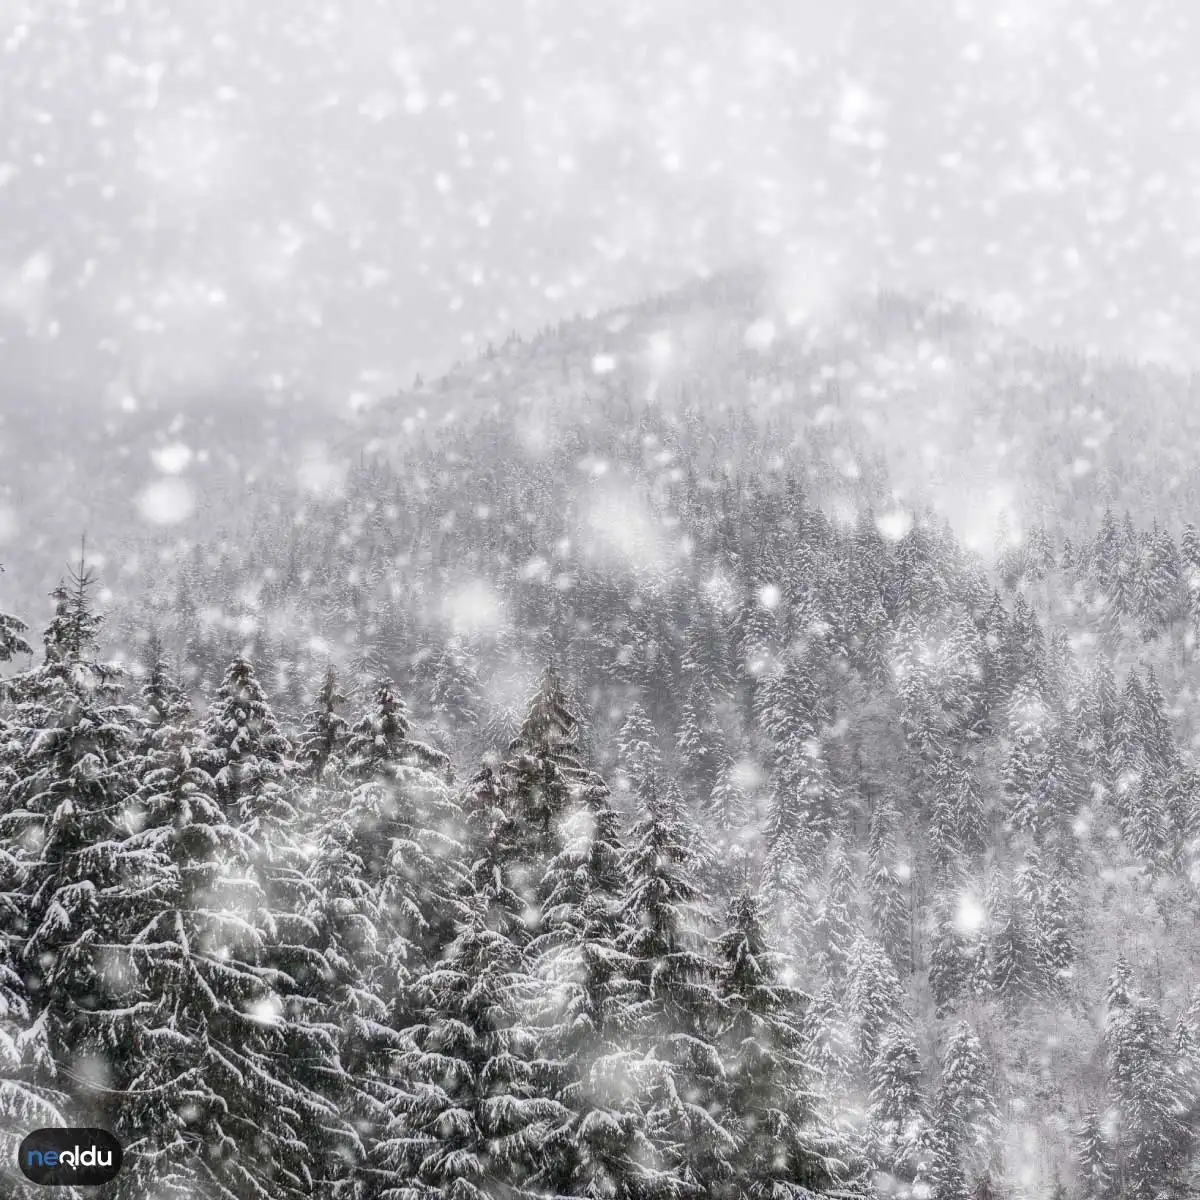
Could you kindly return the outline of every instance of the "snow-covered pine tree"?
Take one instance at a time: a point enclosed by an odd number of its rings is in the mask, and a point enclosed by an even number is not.
[[[951,1133],[942,1127],[937,1114],[920,1131],[915,1155],[917,1164],[912,1191],[915,1196],[930,1197],[934,1200],[969,1200],[970,1193],[960,1157],[954,1150]]]
[[[307,778],[321,780],[328,769],[338,763],[343,754],[349,734],[349,724],[339,710],[347,699],[340,692],[336,670],[330,665],[325,672],[320,690],[314,699],[312,708],[305,714],[296,753],[297,766]]]
[[[491,710],[480,731],[480,742],[482,746],[482,756],[485,762],[494,767],[499,765],[504,759],[506,753],[521,726],[523,715],[516,707],[509,705],[502,705]]]
[[[403,1032],[404,1048],[396,1063],[403,1085],[391,1096],[389,1121],[374,1148],[368,1172],[376,1200],[414,1200],[418,1197],[472,1200],[519,1195],[532,1188],[542,1163],[541,1149],[550,1130],[560,1127],[569,1118],[564,1106],[542,1094],[537,1066],[538,1031],[530,1019],[538,1011],[541,988],[531,973],[525,952],[506,932],[522,924],[526,903],[508,881],[506,866],[511,849],[497,835],[489,839],[485,858],[475,865],[474,882],[456,903],[456,934],[439,959],[430,963],[415,981],[409,1002],[415,1019]]]
[[[388,683],[376,690],[376,707],[344,734],[345,752],[326,759],[324,779],[312,785],[318,793],[305,862],[302,914],[312,932],[311,943],[327,967],[319,978],[307,978],[313,1012],[330,1028],[341,1065],[351,1081],[340,1100],[343,1113],[355,1122],[369,1159],[391,1113],[390,1104],[402,1083],[391,1078],[392,1056],[401,1048],[400,1031],[412,1018],[413,982],[449,937],[452,919],[451,897],[465,874],[458,837],[461,819],[443,772],[427,769],[428,754],[413,751],[411,740],[397,732],[396,703]],[[371,1176],[352,1176],[372,1195]]]
[[[594,789],[572,804],[563,823],[563,848],[551,861],[537,891],[542,898],[540,931],[528,948],[533,972],[539,983],[539,1082],[544,1092],[562,1105],[563,1119],[551,1124],[541,1148],[535,1186],[554,1195],[650,1195],[672,1179],[656,1162],[656,1152],[647,1134],[642,1102],[645,1087],[634,1048],[641,1032],[647,992],[635,976],[635,961],[620,947],[630,936],[618,905],[624,888],[619,820],[606,795]]]
[[[431,709],[438,726],[451,733],[474,731],[479,722],[480,694],[478,677],[474,659],[461,638],[455,637],[448,642],[437,656],[430,693]]]
[[[1095,1106],[1091,1104],[1086,1111],[1077,1135],[1076,1158],[1079,1193],[1084,1200],[1112,1200],[1116,1173],[1115,1165],[1112,1160],[1112,1152],[1103,1134],[1100,1116]]]
[[[18,1200],[31,1200],[41,1189],[31,1184],[16,1170],[19,1143],[32,1129],[70,1125],[66,1112],[68,1103],[47,1038],[44,1019],[34,1020],[22,975],[12,957],[12,946],[8,940],[0,937],[0,1185],[5,1196]],[[0,847],[0,879],[16,866]],[[0,916],[0,929],[5,926]]]
[[[335,1076],[326,1058],[336,1061],[341,1033],[331,1024],[331,1015],[339,1010],[339,978],[324,953],[338,950],[317,920],[330,901],[320,895],[320,883],[312,871],[313,837],[325,812],[312,782],[297,771],[290,740],[284,734],[251,662],[238,655],[228,666],[202,726],[193,761],[212,775],[216,798],[245,842],[255,885],[261,890],[262,904],[246,919],[259,922],[258,966],[270,975],[279,1011],[281,1043],[294,1062],[287,1079],[303,1093],[315,1095]],[[332,1144],[318,1110],[311,1110],[301,1127],[321,1162],[318,1173],[342,1171],[343,1133],[337,1128]],[[320,1043],[326,1057],[308,1047]]]
[[[804,753],[806,746],[824,720],[815,683],[815,665],[799,652],[792,652],[768,674],[762,678],[756,699],[756,725],[769,737],[771,770],[779,771],[788,760]]]
[[[237,656],[231,661],[215,693],[202,726],[199,763],[214,777],[217,796],[231,816],[254,837],[262,819],[287,803],[285,783],[291,750],[288,739],[282,734],[269,701],[249,660]]]
[[[1135,1196],[1155,1196],[1175,1183],[1190,1151],[1191,1134],[1183,1119],[1186,1091],[1171,1055],[1161,1014],[1154,1002],[1131,995],[1128,979],[1119,962],[1109,986],[1109,1003],[1103,1040],[1107,1052],[1109,1092],[1118,1120],[1114,1158],[1119,1186]]]
[[[642,705],[636,702],[630,706],[617,736],[618,768],[617,790],[623,794],[638,795],[653,777],[657,777],[662,767],[658,733]]]
[[[1014,1011],[1037,992],[1040,984],[1040,959],[1035,930],[1025,903],[1011,888],[1004,888],[989,912],[988,958],[991,989],[995,995]]]
[[[1018,686],[1024,682],[1031,693],[1042,702],[1046,702],[1050,682],[1047,661],[1045,634],[1036,613],[1022,594],[1018,593],[1013,603],[1011,617],[1007,624],[1006,636],[1000,648],[1004,672],[1009,686],[1010,704]]]
[[[947,1016],[971,990],[974,967],[974,956],[960,918],[960,910],[963,905],[963,899],[950,891],[940,890],[934,895],[930,910],[930,939],[929,978],[937,1017]]]
[[[680,770],[680,782],[690,796],[703,797],[709,795],[716,781],[717,773],[726,753],[725,737],[717,718],[713,690],[708,678],[701,672],[694,672],[689,681],[676,738],[676,746]]]
[[[1179,766],[1180,756],[1174,735],[1166,702],[1153,667],[1148,667],[1140,691],[1134,694],[1134,702],[1141,706],[1141,719],[1139,723],[1152,770],[1156,775],[1165,776]]]
[[[846,1010],[854,1034],[860,1079],[868,1086],[873,1074],[881,1038],[885,1030],[905,1023],[907,1019],[904,1009],[905,995],[892,963],[880,944],[860,932],[851,945],[847,961]]]
[[[1190,1004],[1177,1018],[1172,1044],[1176,1075],[1181,1087],[1186,1110],[1191,1113],[1200,1100],[1200,1034],[1197,1029],[1197,1017],[1200,1013],[1200,995],[1194,987],[1190,992]]]
[[[738,765],[730,758],[720,766],[715,785],[706,803],[701,806],[700,817],[711,854],[713,883],[720,893],[728,895],[745,872],[748,858],[745,843],[751,820],[750,803],[740,783]]]
[[[1130,818],[1138,791],[1152,774],[1151,758],[1147,748],[1146,703],[1140,678],[1132,670],[1126,679],[1114,721],[1110,773],[1115,785],[1112,800],[1114,812],[1121,824],[1123,831],[1128,831]]]
[[[877,1168],[900,1180],[910,1182],[915,1178],[918,1150],[927,1119],[922,1084],[922,1067],[911,1029],[905,1024],[895,1024],[883,1033],[873,1065],[867,1118],[869,1143]]]
[[[103,1089],[119,1085],[124,1060],[114,1052],[109,1015],[127,982],[109,949],[120,944],[119,907],[122,901],[126,853],[119,812],[134,788],[136,734],[133,710],[118,703],[120,670],[95,658],[95,644],[103,619],[92,610],[93,575],[83,566],[53,593],[57,608],[44,637],[45,662],[7,684],[12,703],[3,755],[8,788],[0,808],[0,847],[7,849],[0,873],[0,935],[6,943],[6,958],[22,975],[39,1040],[43,1040],[58,1072],[70,1072],[83,1082],[74,1089],[72,1115],[102,1123],[113,1093]]]
[[[897,627],[893,660],[895,665],[897,694],[900,702],[900,724],[913,762],[919,770],[927,770],[941,757],[946,745],[944,723],[937,698],[933,692],[928,648],[913,614],[906,614]]]
[[[965,1179],[974,1180],[986,1169],[995,1151],[999,1125],[999,1116],[991,1085],[990,1073],[978,1036],[967,1022],[961,1021],[953,1030],[946,1046],[939,1077],[935,1103],[935,1123],[944,1140],[944,1147],[950,1163],[960,1168]]]
[[[703,867],[676,793],[670,788],[654,789],[646,799],[646,810],[630,831],[625,861],[626,897],[621,909],[626,931],[619,946],[633,961],[634,978],[648,991],[648,1025],[640,1043],[655,1064],[646,1113],[650,1134],[666,1163],[678,1173],[685,1190],[714,1187],[730,1177],[736,1141],[720,1116],[724,1074],[716,1045],[720,1005],[716,990],[716,967],[707,950],[711,916],[697,883]]]
[[[769,580],[761,585],[749,590],[742,601],[734,622],[734,640],[742,675],[747,691],[747,704],[753,705],[758,683],[775,657],[779,638],[779,625],[776,610],[762,601],[767,587],[775,587]]]
[[[1138,561],[1134,579],[1134,613],[1141,627],[1143,640],[1150,641],[1169,627],[1186,609],[1186,593],[1183,580],[1184,570],[1180,552],[1169,533],[1156,524]]]
[[[18,618],[9,614],[0,612],[0,662],[7,663],[18,655],[33,655],[33,648],[23,635],[28,631],[28,626]]]
[[[876,595],[865,612],[863,621],[855,636],[852,648],[855,652],[855,664],[868,682],[877,687],[881,687],[891,680],[891,667],[889,652],[893,634],[880,598]]]
[[[405,1019],[413,969],[420,965],[408,942],[396,938],[394,916],[387,906],[389,889],[367,871],[363,847],[374,848],[379,833],[373,826],[363,829],[356,825],[364,810],[352,801],[342,811],[329,806],[313,831],[313,853],[306,873],[302,915],[311,933],[309,947],[320,957],[305,964],[324,967],[317,977],[308,969],[302,974],[307,994],[306,1019],[322,1024],[336,1052],[341,1071],[318,1081],[323,1094],[336,1102],[340,1118],[356,1131],[357,1145],[334,1140],[323,1156],[324,1180],[332,1195],[350,1199],[372,1194],[360,1171],[389,1117],[389,1103],[401,1083],[391,1077],[394,1055],[403,1048],[397,1027]]]
[[[348,733],[345,752],[347,774],[351,779],[366,780],[388,776],[398,764],[409,764],[442,774],[448,783],[451,777],[449,758],[444,753],[412,737],[407,707],[391,679],[381,678],[374,685],[371,701]]]
[[[805,1011],[802,1024],[806,1060],[811,1062],[820,1081],[819,1092],[826,1107],[838,1117],[843,1116],[853,1093],[856,1056],[853,1032],[845,1010],[844,998],[827,982],[815,995]]]
[[[608,794],[603,780],[580,761],[579,727],[556,671],[547,667],[499,774],[505,809],[517,821],[521,863],[510,864],[513,885],[525,896],[530,908],[536,910],[536,890],[548,864],[561,848],[560,821],[574,802],[587,803],[588,793]]]
[[[163,728],[144,764],[140,784],[128,807],[130,883],[123,914],[127,951],[138,986],[135,1000],[115,1016],[131,1073],[113,1124],[130,1160],[117,1188],[122,1199],[139,1200],[150,1187],[163,1197],[269,1196],[280,1200],[310,1194],[316,1181],[340,1170],[338,1148],[353,1156],[358,1140],[338,1112],[344,1078],[329,1031],[290,1018],[286,1001],[293,982],[271,966],[269,901],[255,875],[257,849],[221,807],[211,775],[199,766],[194,735],[185,728]],[[329,1094],[320,1095],[302,1077],[318,1077]]]
[[[1004,784],[1007,801],[1006,817],[1011,830],[1040,840],[1052,822],[1053,814],[1047,811],[1045,780],[1050,767],[1049,742],[1054,730],[1054,715],[1044,700],[1036,680],[1027,676],[1017,683],[1008,707],[1008,739],[1010,747],[1004,768]]]
[[[159,729],[184,722],[189,718],[191,706],[186,691],[179,682],[169,663],[165,650],[157,633],[152,633],[147,640],[143,653],[144,672],[139,693],[142,732],[140,740],[143,753],[149,746]]]
[[[331,813],[323,833],[361,864],[362,878],[376,890],[375,901],[388,919],[381,933],[387,948],[387,973],[392,985],[384,991],[389,1004],[397,1003],[399,986],[444,944],[452,929],[451,898],[461,876],[460,810],[449,787],[449,763],[446,756],[411,737],[405,705],[387,679],[378,682],[371,705],[351,728],[347,736],[344,774],[348,788]]]
[[[1200,629],[1200,533],[1193,524],[1189,523],[1184,529],[1181,540],[1181,573],[1185,592],[1187,617],[1194,633]]]
[[[1114,728],[1120,701],[1116,680],[1110,665],[1101,658],[1085,676],[1077,707],[1077,738],[1082,761],[1098,782],[1111,792],[1115,785],[1115,778],[1111,775],[1114,764]]]
[[[774,932],[780,944],[794,957],[806,949],[810,941],[811,907],[808,891],[813,855],[813,851],[801,806],[788,793],[776,790],[770,801],[765,839],[766,845],[762,870],[762,885]]]
[[[909,969],[911,956],[908,940],[909,916],[904,887],[899,873],[896,840],[897,812],[885,798],[879,802],[871,816],[869,829],[866,886],[867,906],[874,935],[900,970]]]
[[[806,1006],[807,996],[788,984],[779,957],[769,949],[758,904],[748,889],[741,890],[731,905],[726,929],[715,945],[723,1016],[719,1045],[725,1065],[724,1097],[736,1140],[730,1176],[722,1193],[755,1200],[788,1196],[801,1197],[826,1188],[846,1172],[846,1153],[836,1130],[824,1113],[811,1082],[812,1068],[804,1059],[804,1037],[797,1018]]]
[[[931,774],[932,789],[928,825],[928,836],[936,879],[945,879],[952,869],[957,870],[962,864],[958,861],[962,855],[975,856],[986,847],[987,833],[981,793],[970,767],[953,748],[947,747],[939,757]]]
[[[851,948],[857,931],[858,883],[850,857],[842,840],[838,839],[831,843],[827,858],[826,885],[822,892],[815,923],[815,937],[819,955],[828,981],[840,990],[845,986]]]

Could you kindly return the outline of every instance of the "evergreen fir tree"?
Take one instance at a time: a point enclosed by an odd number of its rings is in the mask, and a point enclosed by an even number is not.
[[[158,635],[152,635],[147,643],[144,654],[145,672],[139,696],[143,727],[142,741],[143,747],[154,738],[156,731],[164,727],[177,725],[187,720],[190,715],[190,703],[186,693],[172,671]]]
[[[1085,1200],[1111,1200],[1115,1178],[1115,1168],[1111,1158],[1111,1150],[1104,1137],[1097,1109],[1093,1106],[1087,1109],[1078,1136],[1076,1153],[1080,1193]]]
[[[1119,1119],[1121,1150],[1118,1159],[1124,1184],[1135,1196],[1154,1196],[1169,1185],[1183,1164],[1190,1143],[1189,1132],[1181,1117],[1184,1110],[1184,1088],[1168,1052],[1161,1015],[1157,1007],[1146,999],[1130,998],[1128,1003],[1110,1003],[1105,1035],[1109,1066],[1109,1087]]]
[[[1200,620],[1200,534],[1194,524],[1188,523],[1183,532],[1181,542],[1181,572],[1187,599],[1187,611],[1194,630]]]
[[[223,813],[211,775],[196,765],[193,737],[181,729],[163,731],[150,755],[130,809],[130,870],[140,884],[127,906],[128,954],[139,985],[136,1002],[119,1012],[119,1027],[133,1073],[114,1127],[131,1160],[118,1189],[132,1200],[152,1187],[161,1196],[268,1196],[284,1198],[308,1194],[329,1163],[320,1161],[330,1139],[338,1141],[352,1156],[358,1147],[353,1130],[340,1119],[336,1102],[307,1086],[285,1063],[299,1060],[337,1096],[342,1075],[330,1031],[290,1020],[286,1000],[292,982],[268,965],[268,899],[254,876],[256,849]]]
[[[933,772],[934,796],[930,835],[937,840],[931,848],[935,855],[935,866],[943,872],[959,851],[971,856],[981,853],[987,844],[987,833],[982,796],[977,782],[967,762],[948,748],[940,755]]]
[[[326,670],[321,687],[309,712],[304,715],[296,757],[297,765],[307,777],[319,780],[338,761],[344,750],[348,736],[348,723],[338,710],[346,701],[340,691],[335,670],[331,665]]]
[[[929,966],[929,975],[937,1016],[945,1016],[955,1008],[958,1001],[969,993],[971,987],[972,957],[964,932],[960,927],[954,897],[945,892],[935,894],[931,912],[931,944]]]
[[[475,874],[476,882],[458,904],[457,932],[440,959],[430,965],[415,982],[411,1002],[418,1019],[403,1032],[404,1047],[397,1064],[405,1085],[392,1096],[389,1120],[373,1152],[369,1171],[378,1200],[409,1200],[417,1196],[479,1199],[517,1194],[530,1187],[539,1167],[539,1150],[549,1130],[562,1125],[569,1115],[560,1103],[540,1095],[534,1066],[538,1033],[526,1018],[540,993],[523,951],[503,930],[519,920],[525,903],[506,881],[503,853],[491,857]]]
[[[7,940],[0,939],[0,1182],[5,1194],[17,1200],[31,1199],[38,1189],[27,1182],[17,1169],[17,1150],[24,1136],[34,1129],[69,1125],[66,1110],[68,1102],[47,1038],[45,1021],[34,1020],[24,982],[11,957],[11,946]],[[15,866],[0,853],[0,878]]]
[[[230,663],[215,694],[203,726],[201,763],[214,777],[217,797],[236,821],[249,828],[285,801],[285,780],[291,747],[281,732],[269,702],[250,661],[238,656]]]
[[[895,839],[896,812],[885,800],[880,803],[872,814],[869,833],[866,888],[868,909],[875,935],[897,966],[903,969],[909,959],[907,941],[908,911],[902,882],[897,867],[897,853]]]
[[[999,1118],[990,1085],[989,1072],[978,1037],[966,1022],[960,1022],[953,1031],[947,1044],[939,1078],[936,1102],[936,1121],[945,1138],[947,1154],[961,1169],[965,1177],[975,1177],[985,1169],[995,1146]]]
[[[681,772],[680,780],[690,795],[702,797],[709,795],[716,781],[717,773],[725,755],[724,737],[717,720],[712,687],[704,674],[695,673],[689,682],[676,740]]]
[[[575,803],[584,803],[608,794],[602,778],[582,764],[579,754],[579,726],[555,671],[547,668],[499,776],[505,807],[517,822],[521,864],[510,864],[512,882],[534,911],[537,906],[536,890],[549,862],[562,848],[561,822]]]
[[[830,1108],[837,1108],[845,1104],[853,1084],[855,1049],[852,1029],[846,1015],[844,1003],[833,985],[826,983],[815,996],[805,1012],[803,1026],[806,1059],[811,1062],[822,1082],[821,1097]]]
[[[827,883],[822,895],[815,924],[816,939],[826,976],[837,989],[844,987],[857,924],[856,914],[858,899],[857,880],[849,857],[843,844],[838,840],[831,847],[828,857]]]
[[[725,888],[734,883],[744,871],[746,863],[745,838],[750,825],[750,807],[748,799],[739,783],[737,764],[730,759],[724,762],[719,770],[716,783],[706,804],[702,806],[701,815],[708,843],[711,847],[717,883]]]
[[[678,805],[669,789],[650,795],[645,813],[630,831],[625,870],[627,897],[621,911],[628,930],[620,947],[634,962],[635,979],[646,989],[651,1010],[647,1049],[656,1063],[656,1076],[651,1086],[647,1116],[651,1136],[667,1164],[676,1169],[686,1190],[717,1187],[731,1176],[736,1140],[720,1117],[723,1068],[714,1043],[720,1008],[715,983],[716,967],[707,952],[707,929],[712,921],[697,885],[702,866]]]
[[[1026,677],[1016,686],[1009,708],[1009,739],[1011,747],[1005,766],[1004,781],[1008,802],[1008,819],[1012,830],[1040,839],[1050,824],[1052,816],[1047,810],[1045,780],[1049,765],[1048,746],[1052,716],[1034,681]]]
[[[640,704],[635,702],[630,708],[617,736],[619,783],[619,790],[638,795],[661,770],[661,758],[658,733],[645,710]]]
[[[910,1181],[914,1179],[920,1142],[926,1119],[924,1099],[921,1086],[922,1071],[918,1053],[909,1029],[904,1024],[895,1024],[883,1034],[872,1071],[868,1121],[876,1162],[880,1169],[897,1178]]]
[[[28,626],[16,617],[0,611],[0,662],[5,663],[9,662],[18,655],[33,655],[33,648],[23,635],[28,631]]]
[[[1036,943],[1025,912],[1016,897],[1006,891],[990,915],[991,933],[989,945],[990,981],[994,993],[1012,1008],[1018,1007],[1036,993],[1038,980],[1035,972],[1039,962]]]
[[[721,1046],[726,1067],[725,1104],[736,1125],[730,1178],[720,1194],[759,1198],[786,1196],[803,1197],[834,1182],[845,1169],[837,1133],[823,1117],[808,1081],[810,1069],[803,1056],[803,1035],[793,1016],[803,1008],[806,996],[783,982],[779,961],[767,945],[758,905],[748,890],[742,890],[731,905],[727,929],[717,943],[722,1011]]]
[[[477,671],[471,656],[461,639],[453,638],[436,658],[430,698],[433,715],[439,726],[450,731],[473,730],[478,723],[478,713],[480,701]]]
[[[873,1074],[880,1043],[884,1031],[904,1022],[904,992],[891,963],[881,946],[860,933],[852,945],[848,960],[846,1000],[846,1010],[854,1031],[861,1077],[869,1081]]]
[[[1132,969],[1125,955],[1121,952],[1117,958],[1106,987],[1105,997],[1106,1009],[1106,1027],[1120,1018],[1122,1012],[1130,1008],[1133,1002],[1134,984]]]
[[[401,763],[440,773],[448,780],[451,774],[449,759],[444,753],[410,736],[411,726],[405,702],[399,695],[391,678],[377,680],[370,705],[350,728],[347,738],[345,754],[348,774],[352,779],[368,780],[386,777]]]
[[[396,1004],[403,984],[451,934],[451,897],[457,885],[461,852],[458,840],[459,809],[447,785],[448,763],[444,755],[411,738],[405,708],[388,679],[378,683],[372,707],[349,729],[345,753],[348,793],[336,796],[323,832],[359,865],[360,877],[376,890],[376,900],[383,914],[389,986],[383,989],[388,1004]]]
[[[132,710],[118,703],[120,670],[94,658],[95,641],[103,620],[91,610],[92,577],[83,567],[72,576],[72,587],[55,590],[56,612],[45,634],[45,663],[9,683],[14,702],[3,752],[5,773],[10,783],[0,808],[0,878],[0,937],[6,944],[5,960],[21,972],[39,1043],[46,1046],[57,1071],[72,1069],[91,1061],[116,1084],[123,1064],[115,1052],[110,1015],[126,985],[107,948],[121,944],[119,915],[127,855],[119,813],[133,790],[136,737]],[[87,1086],[76,1089],[75,1103],[82,1115],[103,1122],[108,1094]]]
[[[564,847],[550,864],[538,890],[543,897],[540,932],[528,948],[534,975],[545,987],[541,994],[541,1089],[562,1105],[563,1120],[551,1124],[542,1147],[536,1187],[555,1195],[652,1196],[671,1185],[671,1176],[658,1165],[640,1101],[646,1088],[632,1046],[644,1032],[645,990],[635,977],[634,960],[620,948],[630,933],[619,916],[623,854],[616,814],[602,793],[591,793],[574,806],[564,826]]]

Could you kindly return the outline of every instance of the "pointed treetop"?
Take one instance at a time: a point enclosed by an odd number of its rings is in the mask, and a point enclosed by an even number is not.
[[[331,759],[343,748],[348,735],[348,723],[338,710],[345,702],[345,697],[340,691],[335,670],[331,664],[326,670],[321,687],[315,699],[313,708],[305,715],[300,747],[297,754],[297,761],[308,776],[317,777],[324,772]]]
[[[389,678],[382,678],[376,683],[370,707],[352,728],[348,748],[349,755],[357,769],[369,769],[381,763],[399,761],[410,730],[406,704],[396,691],[394,682]]]
[[[572,756],[576,749],[577,720],[569,707],[568,701],[557,672],[551,664],[544,671],[537,690],[531,700],[524,720],[510,748],[510,754],[528,754],[558,757],[561,750]]]
[[[1133,1001],[1134,985],[1132,969],[1123,952],[1118,954],[1106,990],[1105,998],[1108,1010],[1126,1009],[1130,1007]]]
[[[94,647],[103,619],[92,611],[92,593],[96,580],[91,570],[81,563],[79,569],[71,568],[68,579],[61,582],[50,594],[55,603],[55,612],[44,634],[45,660],[48,664],[80,659]]]
[[[155,631],[148,639],[144,655],[145,674],[140,692],[140,696],[150,728],[156,728],[185,719],[190,711],[190,703],[184,689],[178,682],[171,670],[160,638]]]
[[[411,726],[406,705],[389,677],[377,682],[371,706],[351,728],[346,745],[346,754],[351,773],[364,779],[389,773],[401,763],[416,764],[431,770],[450,772],[449,757],[442,751],[410,737]]]

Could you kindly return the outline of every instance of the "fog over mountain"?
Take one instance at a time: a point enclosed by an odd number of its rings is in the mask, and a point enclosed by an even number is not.
[[[1200,43],[1195,10],[1183,0],[1139,4],[1072,0],[850,0],[842,4],[670,0],[568,5],[539,0],[511,3],[266,0],[250,5],[5,0],[0,15],[0,343],[11,404],[65,394],[88,404],[276,391],[342,404],[439,371],[464,352],[570,314],[628,302],[744,261],[788,264],[799,291],[812,306],[862,284],[957,291],[1036,337],[1191,365],[1195,303],[1187,269],[1200,243],[1196,173],[1189,159],[1200,111],[1189,67]]]

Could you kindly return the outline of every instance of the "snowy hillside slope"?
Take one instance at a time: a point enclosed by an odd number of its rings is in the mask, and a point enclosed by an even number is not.
[[[1028,345],[968,308],[936,297],[848,294],[831,307],[813,308],[795,283],[751,269],[719,275],[628,308],[569,321],[526,342],[515,337],[440,378],[363,409],[356,398],[331,409],[295,396],[209,398],[183,407],[130,396],[97,397],[83,405],[13,394],[0,407],[0,553],[21,600],[44,596],[86,533],[95,553],[127,561],[148,544],[200,538],[238,525],[261,499],[335,490],[347,467],[374,453],[395,454],[442,426],[504,413],[522,432],[529,453],[563,421],[586,432],[589,407],[618,395],[636,412],[648,406],[703,415],[717,436],[728,419],[780,420],[826,447],[830,489],[856,502],[860,479],[886,462],[890,486],[917,507],[930,502],[971,546],[991,554],[1001,525],[1094,526],[1107,503],[1151,522],[1200,503],[1194,448],[1200,441],[1200,413],[1192,381],[1161,369],[1100,361]]]

